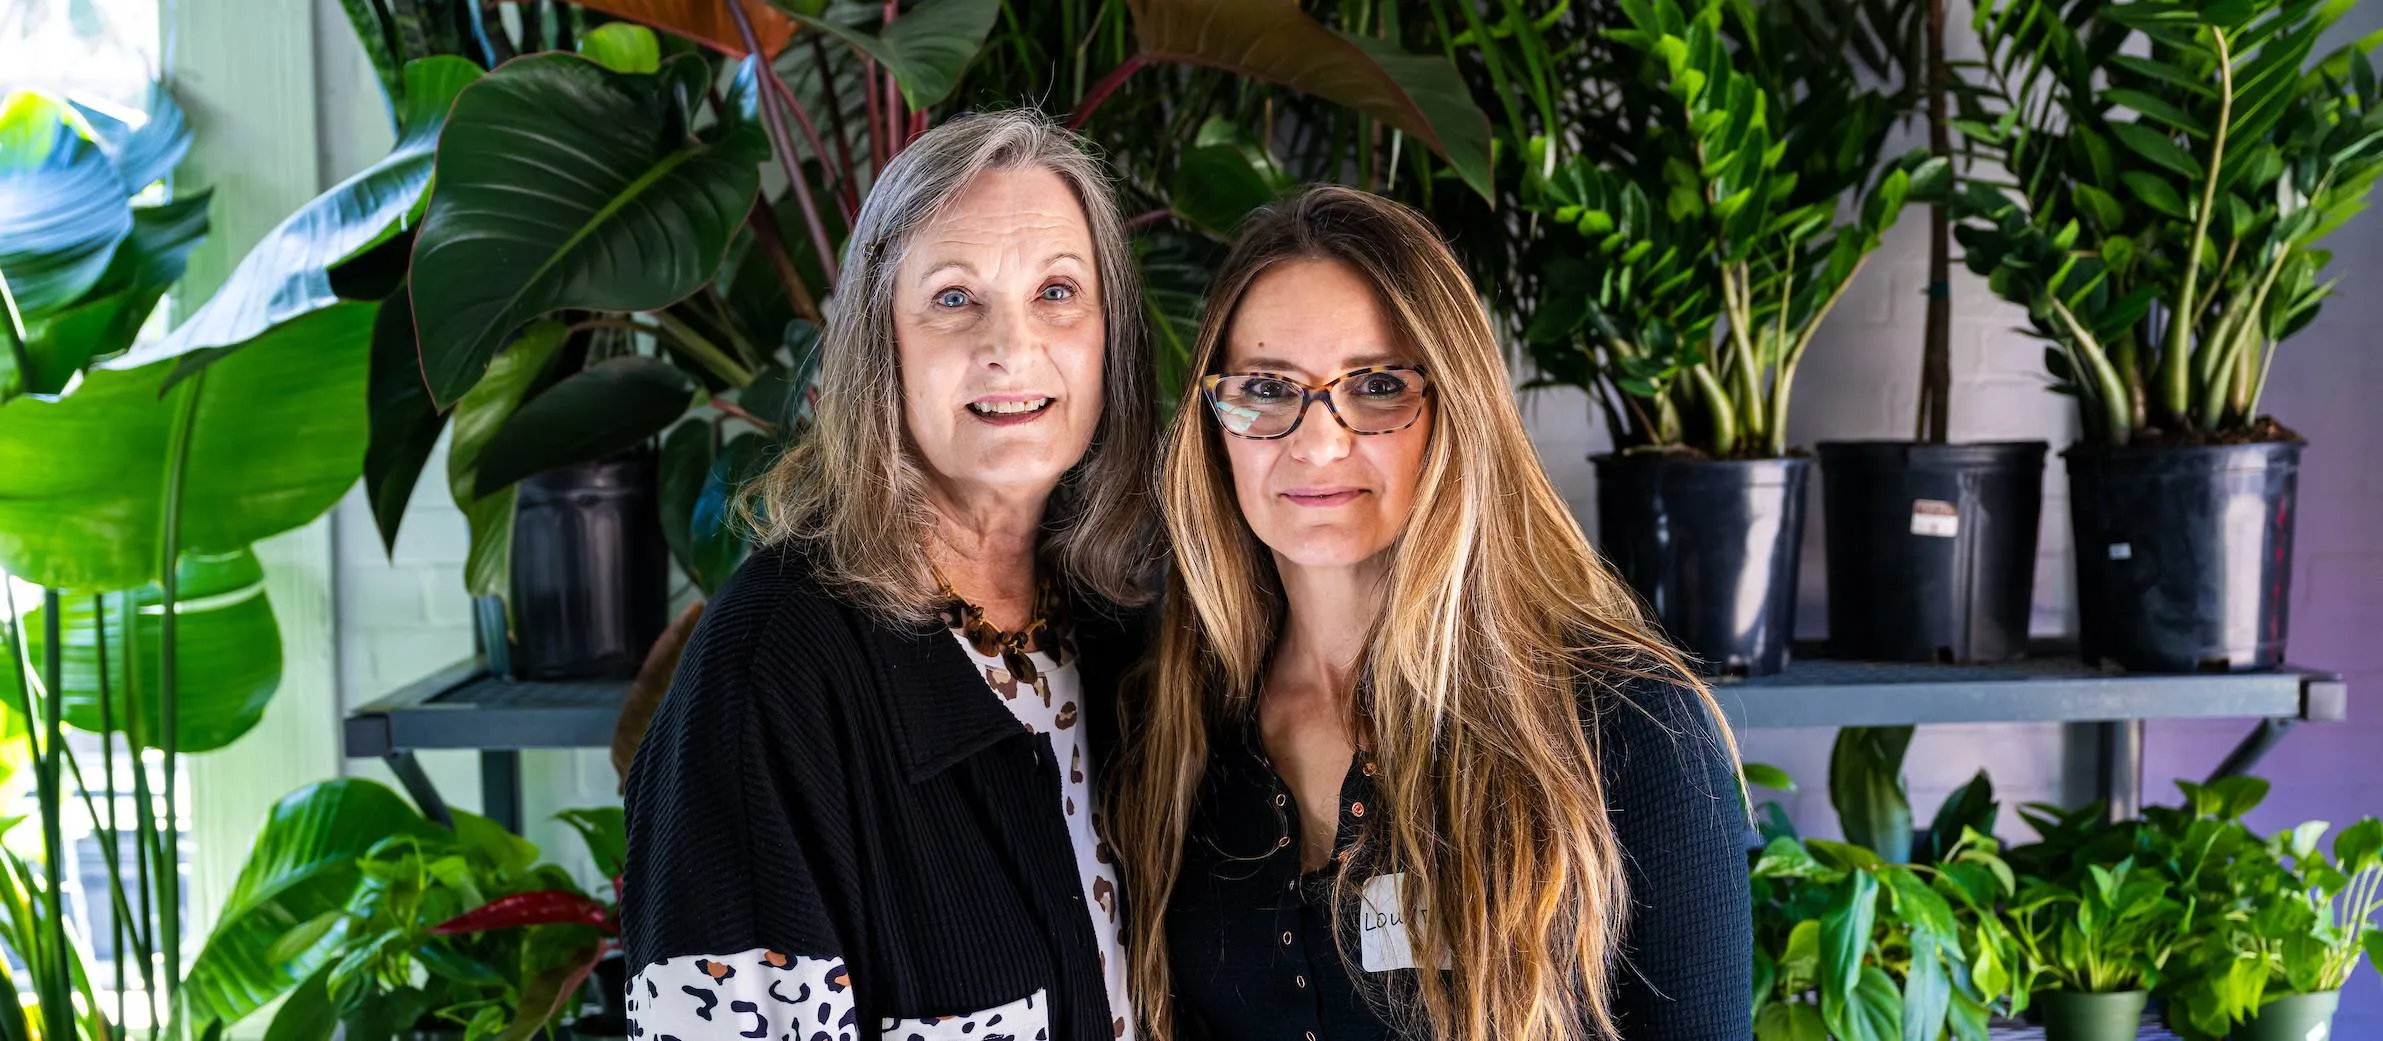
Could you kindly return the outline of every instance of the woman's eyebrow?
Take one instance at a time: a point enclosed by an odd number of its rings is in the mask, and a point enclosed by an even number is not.
[[[1233,364],[1231,368],[1235,370],[1258,369],[1311,376],[1315,376],[1297,364],[1275,357],[1254,357]],[[1407,364],[1405,357],[1397,354],[1377,353],[1343,359],[1342,365],[1333,375],[1357,369]]]

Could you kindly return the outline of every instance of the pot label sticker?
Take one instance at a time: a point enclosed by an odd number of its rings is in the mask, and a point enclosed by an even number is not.
[[[1363,886],[1360,907],[1361,966],[1367,973],[1416,968],[1403,902],[1403,872],[1374,876]],[[1440,960],[1441,969],[1451,968],[1450,956],[1443,950]],[[1417,916],[1429,913],[1427,908],[1417,908]]]
[[[1949,502],[1930,499],[1917,499],[1913,502],[1910,525],[1912,535],[1929,537],[1952,538],[1958,536],[1959,520],[1957,507]]]
[[[2131,542],[2116,542],[2108,545],[2107,551],[2108,559],[2115,561],[2122,561],[2129,560],[2133,557]]]

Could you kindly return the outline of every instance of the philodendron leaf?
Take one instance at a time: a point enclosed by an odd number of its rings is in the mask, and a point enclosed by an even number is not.
[[[173,378],[179,380],[251,344],[269,329],[339,303],[328,269],[389,233],[415,208],[430,177],[432,160],[449,107],[463,87],[480,76],[478,67],[460,57],[440,56],[411,61],[405,68],[405,91],[399,114],[402,133],[390,154],[297,209],[252,248],[211,298],[171,334],[128,355],[130,365],[171,357],[181,359]]]
[[[672,428],[664,439],[659,459],[657,504],[665,540],[680,568],[694,578],[707,596],[714,592],[715,584],[697,568],[693,554],[692,523],[697,504],[710,471],[714,451],[712,424],[704,419],[689,419]]]
[[[698,580],[708,589],[717,589],[734,571],[750,548],[733,506],[744,485],[759,475],[769,460],[769,442],[762,434],[747,432],[730,439],[714,458],[696,502],[690,525],[691,552]]]
[[[442,833],[397,794],[372,781],[350,778],[315,783],[284,796],[270,811],[212,933],[191,966],[182,991],[194,1022],[235,1022],[310,977],[339,954],[346,928],[334,928],[313,949],[292,960],[267,959],[266,954],[293,928],[344,906],[358,883],[357,857],[380,841],[400,833],[430,837]]]
[[[99,147],[78,130],[79,120],[68,106],[46,95],[27,91],[0,97],[0,280],[8,296],[0,301],[0,321],[7,321],[10,309],[19,317],[40,315],[69,305],[99,282],[119,242],[131,232],[133,217],[127,194],[113,165]]]
[[[465,571],[466,590],[474,595],[509,596],[512,525],[516,494],[511,485],[485,497],[477,494],[478,470],[483,453],[569,336],[566,327],[554,321],[534,325],[492,361],[485,376],[474,384],[452,411],[454,429],[448,452],[448,474],[451,494],[466,516],[470,538]]]
[[[1444,158],[1468,186],[1485,197],[1491,195],[1488,120],[1473,103],[1460,77],[1444,58],[1407,55],[1381,42],[1350,37],[1332,31],[1289,0],[1130,0],[1138,49],[1147,60],[1207,66],[1285,86],[1361,112],[1411,135]]]
[[[1830,761],[1830,797],[1848,841],[1869,848],[1889,863],[1903,863],[1912,854],[1912,815],[1901,775],[1905,752],[1913,731],[1907,727],[1843,728],[1839,732]]]
[[[366,495],[386,551],[392,554],[406,506],[448,417],[433,405],[421,380],[411,311],[401,297],[381,307],[372,334],[368,401],[370,432],[363,473]]]
[[[674,57],[657,76],[620,74],[578,55],[547,52],[511,61],[461,93],[438,151],[435,189],[415,245],[411,290],[425,377],[435,401],[451,404],[480,379],[492,354],[518,327],[548,312],[568,308],[625,311],[660,309],[697,290],[715,273],[756,195],[767,140],[750,125],[735,124],[710,141],[686,134],[669,83],[676,65],[703,60],[692,53]]]
[[[651,29],[633,23],[615,22],[599,26],[578,39],[578,52],[617,72],[645,74],[658,71],[661,53],[659,41]]]
[[[735,59],[748,54],[735,18],[726,3],[703,0],[582,0],[581,5],[698,42]],[[794,21],[763,0],[735,0],[746,15],[757,40],[766,54],[776,56],[796,33]]]
[[[366,439],[365,396],[370,327],[378,305],[351,302],[279,326],[199,380],[165,390],[171,362],[134,368],[94,367],[74,393],[55,401],[20,399],[0,409],[0,564],[30,582],[83,591],[137,588],[155,581],[165,515],[166,474],[175,431],[187,420],[189,434],[180,513],[182,550],[190,554],[229,553],[320,517],[356,482]]]
[[[983,44],[1003,6],[998,0],[926,0],[872,33],[834,22],[815,10],[804,14],[803,8],[812,6],[790,0],[776,0],[778,6],[809,28],[831,34],[874,59],[894,76],[909,107],[920,110],[945,101]]]
[[[483,497],[543,470],[602,459],[646,441],[684,415],[699,399],[700,390],[690,375],[664,359],[641,354],[610,359],[570,375],[517,408],[482,452],[475,481],[475,494]]]
[[[280,633],[266,592],[264,571],[253,553],[245,548],[225,555],[184,555],[177,569],[177,738],[180,752],[203,752],[223,748],[255,726],[279,686],[283,657]],[[162,749],[162,718],[159,698],[163,640],[161,593],[153,584],[129,593],[109,593],[97,598],[72,595],[61,600],[62,672],[65,723],[92,734],[108,730],[128,733],[134,704],[139,705],[141,745]],[[35,661],[44,653],[40,608],[27,615],[27,645]],[[103,631],[109,708],[104,720],[101,708],[100,641]],[[128,596],[137,628],[136,639],[128,644],[124,629]],[[126,668],[129,652],[138,652],[137,686]]]

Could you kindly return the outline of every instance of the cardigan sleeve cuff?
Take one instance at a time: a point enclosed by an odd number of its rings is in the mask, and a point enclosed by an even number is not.
[[[757,948],[733,954],[673,957],[646,965],[630,980],[627,1005],[630,1038],[653,1041],[861,1041],[848,971],[842,958],[793,956]]]

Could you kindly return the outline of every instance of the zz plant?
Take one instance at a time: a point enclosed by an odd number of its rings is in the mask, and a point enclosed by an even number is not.
[[[2085,441],[2103,445],[2287,439],[2292,435],[2258,413],[2279,343],[2306,326],[2330,291],[2323,240],[2361,210],[2383,167],[2383,92],[2367,53],[2383,42],[2379,33],[2311,61],[2317,40],[2352,7],[2337,0],[2235,0],[2195,4],[2172,0],[1997,0],[1979,4],[1974,21],[1987,55],[1971,67],[1959,128],[1977,151],[2006,167],[2010,181],[1968,180],[1956,199],[1967,262],[1997,294],[2026,308],[2059,386],[2080,399]]]
[[[1525,142],[1523,204],[1546,253],[1525,335],[1544,382],[1581,386],[1599,402],[1618,448],[1689,448],[1718,459],[1783,456],[1795,373],[1823,322],[1914,192],[1939,192],[1950,166],[1919,151],[1881,165],[1880,150],[1902,104],[1897,95],[1863,82],[1851,62],[1815,54],[1799,40],[1794,5],[1720,0],[1620,0],[1609,29],[1581,41],[1606,88],[1567,94],[1587,110]]]

